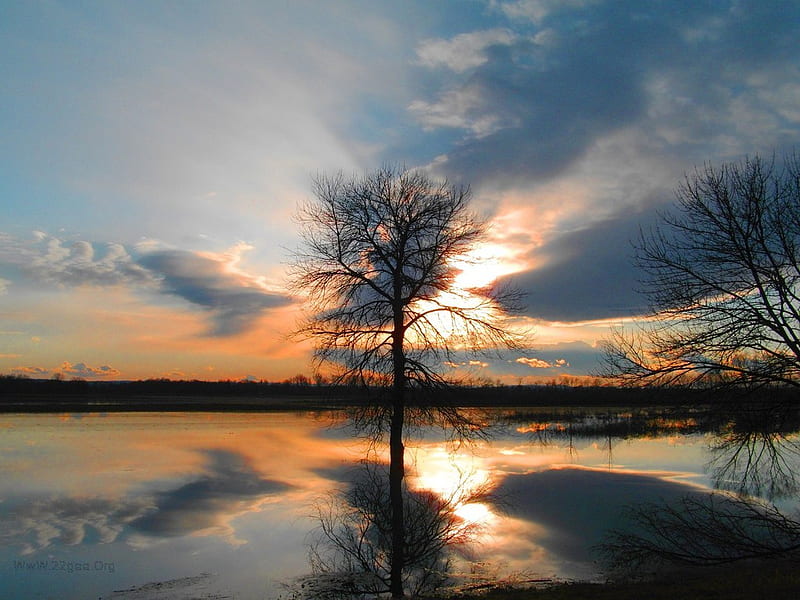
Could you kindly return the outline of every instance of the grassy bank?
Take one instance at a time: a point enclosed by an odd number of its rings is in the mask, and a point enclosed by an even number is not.
[[[800,571],[794,563],[775,562],[752,565],[736,565],[715,569],[699,569],[649,581],[618,583],[560,583],[541,589],[494,589],[479,596],[482,600],[712,600],[716,599],[737,600],[775,600],[800,598]],[[476,597],[458,596],[460,600]]]

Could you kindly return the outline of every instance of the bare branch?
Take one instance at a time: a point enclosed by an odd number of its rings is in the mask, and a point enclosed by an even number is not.
[[[779,166],[758,156],[717,168],[708,165],[693,172],[677,190],[677,211],[662,216],[663,227],[642,233],[637,250],[637,263],[646,275],[643,290],[651,302],[652,314],[640,323],[640,329],[632,334],[616,334],[606,345],[606,374],[635,384],[758,388],[768,385],[800,386],[800,159],[792,154]]]

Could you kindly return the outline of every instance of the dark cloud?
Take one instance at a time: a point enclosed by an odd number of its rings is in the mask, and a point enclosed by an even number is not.
[[[334,466],[317,468],[313,470],[314,474],[337,483],[351,483],[356,477],[356,473],[359,467],[358,465],[351,463],[344,463]]]
[[[623,514],[626,507],[649,502],[658,504],[674,502],[687,495],[700,493],[694,487],[649,475],[582,469],[564,468],[519,475],[508,475],[495,490],[496,497],[503,499],[509,513],[546,527],[546,534],[538,542],[563,559],[580,562],[592,561],[591,548],[603,541],[604,536],[610,529],[623,528],[627,525]]]
[[[152,288],[159,285],[165,293],[181,297],[193,304],[209,311],[213,324],[209,334],[219,336],[233,335],[243,332],[266,310],[288,304],[291,300],[288,296],[267,290],[258,278],[231,268],[239,258],[239,254],[223,255],[208,255],[177,249],[152,250],[135,260],[124,246],[116,243],[98,244],[84,240],[66,241],[37,231],[31,240],[21,240],[0,232],[0,266],[12,267],[35,281],[67,287],[125,285],[140,289]],[[244,247],[240,246],[233,250],[240,253]]]
[[[156,499],[155,510],[134,520],[129,524],[136,530],[153,535],[169,537],[183,535],[221,525],[226,517],[256,503],[265,496],[287,490],[291,486],[282,482],[263,478],[240,454],[222,450],[211,450],[206,453],[210,459],[207,475],[173,490],[159,494]]]
[[[251,277],[229,271],[226,262],[187,251],[179,250],[157,250],[146,254],[139,259],[138,263],[159,278],[163,291],[180,297],[210,312],[214,325],[210,333],[217,336],[233,335],[243,332],[266,310],[288,304],[291,300],[288,296],[268,291]]]
[[[646,307],[644,298],[637,292],[639,275],[633,266],[634,242],[638,239],[641,225],[651,220],[636,212],[627,216],[608,219],[558,237],[536,252],[547,256],[548,262],[542,267],[516,274],[509,278],[512,285],[525,293],[526,312],[529,316],[550,321],[575,321],[623,317],[642,313]]]
[[[780,113],[781,98],[767,98],[776,83],[797,82],[798,35],[800,31],[800,4],[787,2],[676,2],[665,4],[617,0],[605,2],[551,4],[549,13],[525,20],[525,10],[512,10],[514,2],[503,5],[519,18],[511,21],[515,36],[497,37],[492,45],[481,49],[484,61],[468,70],[450,60],[458,76],[443,77],[444,84],[428,100],[415,102],[411,108],[428,127],[452,127],[466,130],[467,137],[449,153],[443,167],[452,177],[495,181],[540,180],[555,176],[580,157],[604,136],[636,125],[657,151],[702,161],[725,140],[737,139],[748,144],[747,136],[773,135],[772,144],[780,143],[780,127],[748,134],[740,119],[755,105],[784,126],[792,118]],[[673,137],[661,136],[667,130]]]

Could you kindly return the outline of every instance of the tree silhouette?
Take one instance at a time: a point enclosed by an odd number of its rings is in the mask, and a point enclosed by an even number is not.
[[[403,596],[403,572],[405,568],[403,479],[404,475],[404,428],[409,420],[423,420],[435,414],[458,432],[469,432],[470,426],[457,411],[432,400],[426,392],[448,386],[442,371],[443,362],[455,360],[457,353],[483,352],[488,348],[515,347],[520,340],[506,328],[503,320],[517,299],[516,294],[490,289],[456,289],[456,259],[462,259],[486,235],[486,226],[467,209],[471,190],[432,179],[422,172],[388,167],[359,177],[321,176],[314,180],[314,197],[297,213],[304,244],[296,253],[291,274],[295,290],[307,297],[310,316],[297,333],[314,340],[316,361],[338,366],[337,381],[362,383],[385,393],[375,398],[364,420],[377,431],[389,431],[390,463],[391,551],[390,592],[395,599]]]
[[[779,165],[757,156],[716,168],[709,165],[689,176],[677,191],[677,210],[663,216],[663,226],[642,235],[637,250],[637,262],[645,274],[644,291],[651,303],[651,314],[635,334],[618,332],[606,345],[607,374],[633,383],[760,387],[771,384],[800,386],[800,207],[800,159],[792,154]]]

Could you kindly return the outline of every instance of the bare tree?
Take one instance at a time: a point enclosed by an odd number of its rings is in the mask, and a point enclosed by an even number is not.
[[[404,429],[407,416],[427,417],[430,398],[419,393],[447,385],[441,371],[443,362],[454,359],[456,353],[515,346],[518,340],[504,325],[504,318],[516,297],[493,289],[454,290],[457,271],[454,263],[483,239],[487,229],[469,210],[470,189],[433,180],[420,171],[386,168],[359,177],[321,176],[314,181],[314,197],[297,214],[305,246],[296,253],[292,274],[295,289],[307,296],[311,315],[299,332],[315,341],[317,361],[339,365],[338,381],[359,382],[389,390],[383,398],[375,398],[369,420],[389,429],[391,531],[392,535],[391,594],[396,598],[403,597],[404,546],[404,506],[402,488],[404,473]],[[455,410],[438,413],[449,423],[465,432],[470,428]]]
[[[791,154],[780,165],[757,156],[716,168],[709,165],[693,173],[677,191],[677,210],[663,216],[663,226],[642,235],[637,250],[637,262],[646,275],[644,291],[650,301],[652,314],[633,335],[620,332],[606,344],[607,373],[629,382],[664,385],[762,386],[772,384],[800,386],[800,171],[800,159]]]

